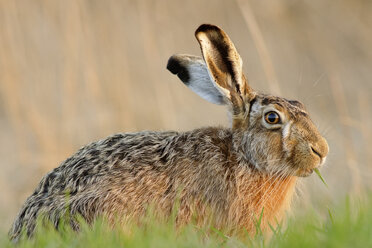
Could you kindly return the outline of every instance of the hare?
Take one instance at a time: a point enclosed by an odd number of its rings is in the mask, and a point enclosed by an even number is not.
[[[208,222],[217,228],[233,231],[238,230],[245,230],[253,234],[255,230],[255,220],[262,212],[261,227],[264,231],[270,224],[275,225],[289,208],[298,177],[306,177],[323,164],[328,153],[328,145],[311,120],[302,103],[275,96],[258,93],[250,87],[242,71],[242,60],[235,47],[225,32],[215,25],[203,24],[196,30],[195,35],[201,47],[202,57],[187,55],[173,55],[168,62],[167,69],[178,76],[184,84],[201,97],[215,104],[227,105],[231,114],[232,128],[216,127],[207,127],[185,132],[153,132],[149,131],[117,134],[83,147],[74,155],[43,177],[33,194],[29,196],[19,213],[9,233],[11,239],[19,240],[23,229],[29,237],[33,234],[38,216],[51,222],[58,228],[61,217],[79,215],[89,223],[93,222],[97,216],[103,216],[112,222],[119,218],[139,218],[144,215],[148,206],[152,204],[157,212],[166,217],[174,210],[177,201],[176,223],[182,225],[193,219],[200,224]],[[78,228],[78,223],[73,220],[69,221],[74,228]]]

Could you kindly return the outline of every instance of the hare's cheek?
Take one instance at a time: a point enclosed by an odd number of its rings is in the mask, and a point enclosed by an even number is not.
[[[313,158],[309,152],[308,149],[307,144],[300,142],[299,142],[294,146],[293,151],[293,153],[291,157],[291,163],[294,168],[301,169],[307,169],[312,168],[314,167],[314,163]]]
[[[289,137],[284,137],[282,140],[282,144],[284,156],[288,158],[288,157],[292,156],[293,153],[296,146],[298,142],[294,139],[290,139]]]
[[[276,169],[280,163],[281,165],[283,161],[283,155],[281,138],[279,134],[277,133],[271,133],[268,135],[269,134],[265,134],[269,136],[267,142],[263,143],[262,144],[262,150],[264,151],[267,164],[267,169],[272,171]]]
[[[300,157],[298,153],[300,151],[298,142],[294,139],[283,139],[282,144],[282,153],[286,163],[287,164],[294,169],[297,169],[302,162],[303,161],[299,160]]]

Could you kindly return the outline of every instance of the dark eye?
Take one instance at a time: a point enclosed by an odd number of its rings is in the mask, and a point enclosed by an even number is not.
[[[265,114],[265,121],[270,124],[276,124],[280,122],[280,116],[275,112],[272,111]]]

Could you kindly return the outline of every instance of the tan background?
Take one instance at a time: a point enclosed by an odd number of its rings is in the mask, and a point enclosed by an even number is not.
[[[355,194],[371,188],[372,96],[372,1],[354,0],[324,1],[320,0],[298,1],[287,0],[185,1],[102,1],[94,0],[26,1],[0,0],[0,229],[7,229],[23,201],[32,191],[42,176],[76,151],[80,146],[113,133],[142,130],[185,130],[208,125],[228,125],[225,109],[206,102],[187,89],[179,80],[165,69],[167,59],[174,53],[200,54],[198,45],[193,35],[195,29],[202,23],[214,23],[225,29],[235,43],[244,61],[244,69],[254,89],[303,101],[323,134],[329,139],[330,151],[327,165],[322,171],[330,189],[325,188],[315,176],[302,180],[302,195],[299,202],[305,206],[310,206],[314,203],[340,199],[346,194]]]

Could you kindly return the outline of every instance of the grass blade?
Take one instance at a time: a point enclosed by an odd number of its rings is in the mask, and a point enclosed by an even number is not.
[[[322,182],[323,182],[326,187],[328,187],[327,183],[326,183],[321,174],[318,168],[315,168],[314,171],[318,176]]]

